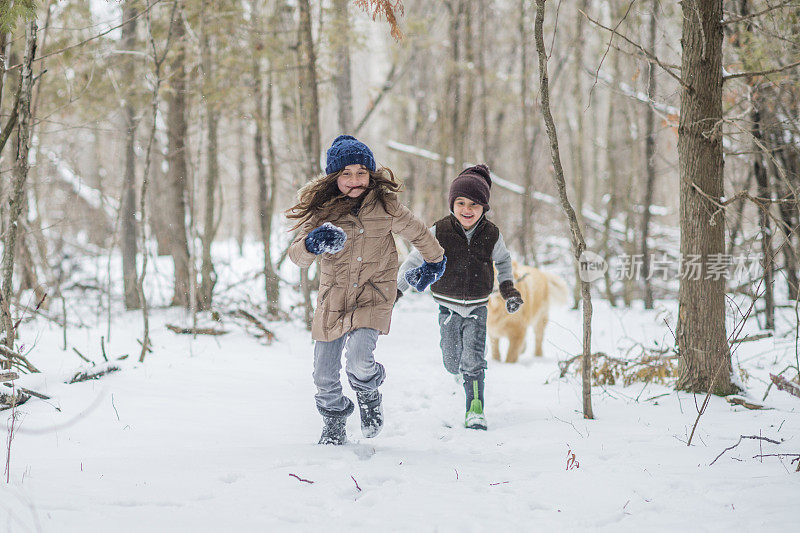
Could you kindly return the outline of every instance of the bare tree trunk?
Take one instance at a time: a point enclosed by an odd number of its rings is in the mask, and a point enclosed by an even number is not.
[[[243,255],[243,249],[246,230],[247,203],[246,198],[246,186],[244,138],[245,140],[244,122],[238,116],[236,120],[237,142],[238,155],[237,160],[237,227],[236,238],[240,256]]]
[[[642,216],[641,243],[640,248],[643,259],[642,270],[642,281],[644,292],[644,309],[653,309],[654,300],[650,276],[651,259],[648,240],[651,217],[650,209],[653,201],[655,182],[655,150],[656,142],[655,119],[655,111],[652,106],[647,106],[646,110],[645,169],[646,176],[645,195],[642,204],[643,209]],[[652,0],[649,24],[649,38],[648,48],[657,56],[656,43],[656,16],[659,3],[658,0]],[[648,62],[648,100],[654,103],[657,89],[656,73],[654,64]]]
[[[486,56],[487,4],[491,2],[482,1],[478,3],[478,16],[479,20],[478,29],[478,58],[480,101],[480,118],[482,130],[480,137],[481,141],[481,159],[492,168],[489,159],[489,113],[488,90]]]
[[[338,124],[340,132],[349,133],[353,131],[354,122],[353,117],[351,78],[350,44],[351,36],[349,18],[347,8],[350,0],[333,0],[336,24],[334,31],[336,38],[335,58],[336,66],[336,71],[334,75],[334,83],[338,108]]]
[[[607,177],[606,188],[609,197],[606,207],[606,213],[602,238],[602,252],[607,263],[612,255],[610,239],[611,227],[617,212],[619,180],[617,160],[616,115],[617,111],[613,94],[609,94],[606,122],[606,130],[605,134],[606,144],[605,152]],[[616,306],[616,298],[613,291],[610,269],[606,269],[604,274],[605,292],[606,298],[612,306]],[[619,74],[619,54],[614,50],[610,50],[611,58],[611,75],[615,81]],[[613,6],[611,10],[613,17],[617,17],[618,6]]]
[[[2,102],[2,98],[4,86],[6,69],[7,67],[6,58],[7,33],[0,31],[0,105]]]
[[[786,278],[788,301],[797,301],[798,289],[798,266],[797,249],[794,244],[798,228],[797,203],[779,202],[778,207],[786,241],[781,247],[784,259],[784,269]],[[797,164],[798,156],[797,148],[792,146],[783,146],[776,154],[782,161],[786,172],[796,176],[800,165]],[[793,194],[789,187],[777,171],[776,166],[773,162],[770,166],[772,177],[772,183],[775,187],[777,198],[791,198]],[[770,142],[775,147],[775,139]]]
[[[170,65],[171,90],[167,93],[168,111],[167,121],[168,149],[168,180],[170,188],[170,227],[171,251],[174,267],[174,288],[172,305],[178,305],[188,309],[194,305],[190,298],[194,290],[190,272],[190,258],[186,223],[187,165],[186,142],[187,138],[186,99],[187,76],[186,71],[186,40],[184,22],[184,0],[178,0],[176,17],[172,22],[175,41],[175,54]]]
[[[135,58],[128,56],[121,56],[119,61],[125,61],[122,74],[124,83],[130,88],[123,103],[123,109],[125,124],[125,165],[120,206],[120,237],[122,257],[124,300],[125,308],[129,310],[141,308],[141,304],[137,288],[137,253],[136,210],[136,174],[135,167],[136,157],[135,150],[137,122],[135,108],[132,99],[133,88],[135,81]],[[131,2],[126,2],[122,15],[122,21],[130,20],[121,29],[122,35],[120,45],[125,52],[135,50],[138,8]]]
[[[29,170],[28,157],[30,146],[30,134],[32,121],[31,112],[31,102],[34,79],[32,65],[36,50],[37,24],[35,18],[29,25],[26,34],[26,44],[21,73],[18,107],[18,135],[17,150],[13,172],[13,183],[8,203],[9,207],[8,224],[5,233],[2,263],[2,292],[0,296],[0,312],[5,330],[5,346],[13,350],[15,332],[11,312],[11,297],[16,244],[18,232],[18,223],[24,202],[25,186]],[[10,361],[2,367],[10,369]]]
[[[202,241],[201,285],[199,293],[198,304],[199,309],[204,310],[212,309],[213,291],[217,278],[211,255],[211,247],[216,234],[215,213],[215,194],[219,178],[218,147],[218,127],[220,112],[219,105],[214,94],[214,60],[209,35],[209,29],[206,18],[208,14],[208,3],[204,0],[202,4],[202,23],[200,44],[202,67],[204,100],[206,105],[207,124],[206,167],[207,173],[204,185],[204,216]]]
[[[722,0],[696,0],[681,5],[683,13],[681,77],[683,81],[678,139],[680,183],[681,260],[697,258],[704,267],[708,265],[710,259],[724,253],[724,212],[718,212],[712,224],[711,216],[718,210],[709,198],[718,201],[723,194],[722,108]],[[721,395],[733,393],[737,388],[731,381],[731,361],[725,326],[725,279],[706,275],[706,268],[701,268],[699,277],[688,271],[684,262],[679,291],[679,316],[677,330],[678,349],[680,355],[678,389],[695,392],[711,392]]]
[[[561,203],[570,224],[572,246],[576,262],[580,263],[582,254],[586,250],[586,245],[578,219],[567,196],[566,184],[560,156],[556,129],[550,109],[549,96],[549,83],[547,69],[547,56],[544,43],[543,28],[545,0],[536,0],[537,9],[534,29],[536,46],[539,62],[541,108],[550,143],[551,155],[554,171],[554,179]],[[592,306],[589,282],[581,280],[581,293],[583,301],[583,342],[582,365],[582,393],[584,418],[594,419],[591,400],[591,330]]]
[[[306,169],[309,179],[320,172],[319,160],[321,151],[320,145],[319,111],[316,72],[316,60],[311,23],[309,0],[299,0],[298,50],[300,58],[299,64],[304,65],[300,70],[301,101],[300,110],[303,121],[303,133],[306,156]],[[310,330],[313,319],[313,306],[311,300],[311,290],[308,277],[308,269],[302,269],[301,276],[301,284],[303,292],[305,305],[305,318],[307,329]]]
[[[576,117],[576,127],[573,133],[573,141],[574,183],[576,216],[579,224],[583,229],[583,210],[585,202],[586,182],[584,158],[585,136],[584,116],[585,108],[583,98],[583,65],[585,38],[583,30],[584,24],[584,16],[580,11],[586,14],[588,0],[579,0],[577,8],[581,11],[576,10],[573,73],[574,78],[572,86],[573,90],[573,111]],[[577,309],[581,296],[581,282],[579,274],[579,266],[575,264],[575,282],[573,294],[573,306]]]
[[[279,280],[271,258],[271,245],[272,219],[275,211],[277,188],[276,164],[272,136],[272,119],[273,91],[271,74],[268,78],[266,86],[267,95],[265,104],[261,58],[256,55],[253,62],[253,87],[255,118],[255,128],[254,149],[258,180],[258,205],[259,225],[263,247],[264,260],[263,269],[265,280],[265,292],[268,314],[277,318],[280,309]],[[259,35],[258,24],[254,29],[256,50],[262,46]],[[264,147],[265,142],[267,147],[269,166],[269,175],[265,164]],[[258,13],[254,12],[254,20],[257,20]]]
[[[770,207],[759,208],[759,226],[761,234],[761,242],[763,281],[762,287],[765,306],[765,329],[774,330],[775,323],[774,282],[774,253],[772,247],[772,231],[770,219],[766,210]],[[764,155],[759,144],[764,147],[764,136],[762,130],[762,98],[755,87],[751,87],[752,91],[751,100],[752,108],[750,113],[751,127],[751,133],[754,139],[754,154],[752,168],[757,186],[757,193],[760,198],[771,198],[771,189],[768,182],[768,176],[766,167],[763,161]],[[771,158],[771,153],[765,155]]]
[[[531,123],[532,106],[531,101],[534,97],[528,86],[530,74],[528,61],[529,39],[529,23],[526,7],[528,0],[520,0],[519,12],[520,64],[520,88],[522,123],[522,130],[521,134],[524,173],[523,182],[525,190],[522,196],[522,212],[520,234],[520,248],[524,262],[531,264],[535,255],[533,215],[533,205],[534,179],[533,175],[534,153],[533,127]]]

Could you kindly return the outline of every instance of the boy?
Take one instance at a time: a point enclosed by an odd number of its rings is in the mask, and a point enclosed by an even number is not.
[[[523,303],[520,293],[513,285],[512,262],[499,228],[485,217],[489,209],[491,175],[487,165],[477,165],[466,169],[453,180],[449,193],[450,214],[436,222],[430,230],[444,249],[448,265],[441,278],[430,286],[434,300],[439,304],[440,343],[445,369],[452,374],[462,376],[466,397],[465,428],[486,430],[487,426],[483,408],[484,404],[485,348],[487,312],[487,303],[494,286],[494,267],[496,267],[500,290],[509,313],[515,313]],[[398,299],[409,286],[424,291],[415,268],[423,264],[423,258],[414,250],[399,269]]]

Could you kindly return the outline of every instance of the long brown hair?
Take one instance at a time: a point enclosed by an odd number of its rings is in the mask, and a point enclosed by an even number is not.
[[[386,208],[386,201],[388,194],[397,192],[402,188],[402,184],[396,180],[394,174],[389,168],[382,167],[375,171],[369,171],[369,182],[364,193],[357,198],[352,198],[342,193],[337,186],[337,181],[343,170],[329,174],[319,176],[301,188],[298,192],[298,202],[285,211],[286,217],[298,221],[291,229],[292,231],[311,219],[319,221],[334,219],[348,212],[359,203],[363,202],[369,192],[373,190],[377,193],[370,202],[379,201]]]

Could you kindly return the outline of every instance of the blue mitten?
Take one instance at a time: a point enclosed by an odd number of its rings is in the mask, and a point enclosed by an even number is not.
[[[305,239],[305,247],[311,253],[318,255],[324,253],[329,253],[333,254],[342,250],[347,237],[345,231],[329,222],[325,223],[311,231]]]
[[[446,258],[444,255],[442,261],[435,263],[424,262],[421,266],[409,270],[405,272],[405,278],[408,283],[418,291],[422,292],[431,284],[440,279],[445,270]]]

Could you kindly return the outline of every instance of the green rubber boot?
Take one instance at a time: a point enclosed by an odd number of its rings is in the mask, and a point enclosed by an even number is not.
[[[465,415],[465,428],[474,429],[487,430],[487,425],[485,416],[483,409],[481,379],[469,379],[465,378],[465,391],[467,392],[468,408]]]

